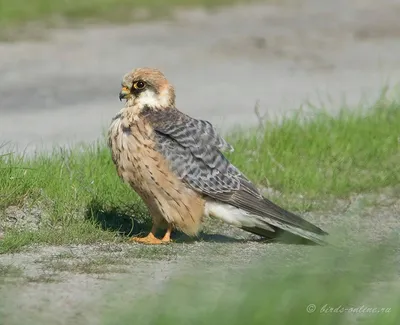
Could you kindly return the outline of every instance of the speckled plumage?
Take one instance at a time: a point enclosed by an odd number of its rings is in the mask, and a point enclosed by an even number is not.
[[[122,84],[123,88],[119,97],[127,100],[125,106],[114,119],[109,130],[109,144],[118,175],[136,191],[147,205],[157,227],[165,223],[171,227],[175,227],[190,235],[196,234],[205,215],[214,216],[250,232],[266,237],[272,237],[281,230],[289,232],[316,242],[321,242],[321,237],[325,232],[300,217],[281,208],[265,198],[255,186],[234,166],[224,156],[223,151],[233,149],[217,132],[209,122],[195,119],[175,109],[175,92],[162,73],[156,69],[140,68],[125,75]]]
[[[186,233],[193,235],[197,233],[204,213],[204,200],[200,197],[194,191],[187,187],[170,171],[168,162],[156,149],[157,145],[154,131],[145,119],[134,119],[129,110],[120,113],[111,125],[109,135],[109,143],[112,153],[112,158],[117,168],[118,175],[136,191],[146,204],[155,224],[160,227],[164,226],[166,222],[173,225]]]

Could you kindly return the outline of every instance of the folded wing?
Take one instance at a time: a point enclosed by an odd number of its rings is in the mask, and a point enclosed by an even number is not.
[[[202,194],[210,203],[210,214],[236,225],[245,230],[268,238],[280,229],[318,243],[322,241],[321,236],[327,233],[300,217],[283,209],[262,196],[260,192],[241,172],[226,159],[222,152],[233,149],[217,132],[210,122],[194,119],[173,108],[161,111],[147,110],[143,115],[153,126],[158,149],[168,161],[173,172],[183,181],[196,191]]]

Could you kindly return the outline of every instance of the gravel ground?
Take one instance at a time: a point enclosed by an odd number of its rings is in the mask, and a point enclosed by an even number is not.
[[[240,230],[217,223],[209,226],[200,239],[192,242],[175,243],[160,247],[143,246],[139,244],[118,244],[76,245],[49,247],[34,246],[22,253],[0,255],[0,268],[10,268],[6,276],[0,279],[0,324],[14,325],[25,324],[100,324],[104,312],[118,307],[121,303],[130,304],[135,308],[135,303],[141,299],[161,292],[169,280],[184,275],[204,272],[214,279],[219,275],[223,281],[226,275],[239,274],[263,260],[268,262],[269,267],[279,266],[301,268],[306,272],[313,271],[313,266],[327,262],[334,258],[332,249],[343,252],[350,258],[351,254],[357,253],[361,242],[370,247],[394,234],[398,240],[392,244],[392,261],[397,273],[397,279],[380,279],[376,287],[377,293],[385,286],[392,288],[400,286],[400,266],[398,236],[400,229],[400,201],[394,192],[386,192],[379,195],[357,195],[347,202],[338,202],[335,211],[322,215],[316,212],[307,214],[306,218],[320,225],[332,234],[329,240],[332,245],[325,247],[307,246],[279,243],[265,243],[256,241]],[[379,299],[369,296],[370,305],[378,303]],[[337,265],[340,271],[356,272],[354,269],[347,269]],[[310,258],[314,264],[310,265]]]

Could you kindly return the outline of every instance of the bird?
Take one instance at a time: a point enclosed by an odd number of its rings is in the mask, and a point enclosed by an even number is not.
[[[178,230],[191,237],[197,236],[206,217],[212,217],[266,239],[275,238],[285,232],[308,242],[319,244],[325,243],[324,238],[328,233],[301,217],[282,208],[265,197],[259,189],[236,167],[226,157],[226,152],[232,152],[233,148],[217,131],[209,121],[194,118],[177,109],[175,103],[176,96],[174,88],[159,69],[140,66],[123,75],[119,97],[120,101],[124,100],[124,107],[112,118],[108,131],[108,144],[118,176],[138,194],[147,207],[152,219],[151,231],[144,237],[134,236],[129,239],[137,243],[150,244],[163,244],[171,242],[171,232]],[[162,229],[166,231],[162,238],[157,237],[157,231]]]

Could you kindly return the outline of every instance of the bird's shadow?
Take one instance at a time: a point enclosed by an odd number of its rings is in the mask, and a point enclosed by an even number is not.
[[[106,207],[95,199],[88,205],[85,217],[96,222],[104,230],[116,232],[122,237],[143,236],[147,235],[150,231],[152,227],[152,222],[150,217],[141,213],[135,214],[135,209],[122,209],[114,207]],[[276,238],[264,238],[257,236],[252,236],[249,238],[236,238],[228,235],[211,233],[201,231],[196,237],[191,237],[179,231],[173,231],[171,238],[175,243],[194,243],[200,241],[204,242],[225,243],[245,243],[249,242],[268,243],[278,243],[292,245],[309,245],[314,243],[287,233],[278,234]],[[156,235],[162,237],[165,231],[161,229]]]
[[[136,209],[127,209],[125,210],[114,207],[106,207],[94,199],[88,206],[86,210],[86,219],[92,220],[99,224],[103,230],[117,232],[120,236],[127,237],[148,235],[152,227],[152,222],[150,217],[146,215],[131,213],[130,212]],[[244,240],[224,235],[216,234],[209,234],[201,231],[196,237],[190,237],[179,231],[173,231],[171,238],[175,243],[193,243],[200,240],[200,241],[221,243],[229,243],[246,242]],[[162,237],[165,230],[160,229],[157,235]]]
[[[136,215],[130,213],[132,209],[126,208],[109,207],[96,200],[92,200],[88,205],[86,211],[85,218],[95,222],[100,225],[103,230],[116,232],[122,236],[134,236],[143,233],[149,232],[151,228],[151,220],[140,214]]]

